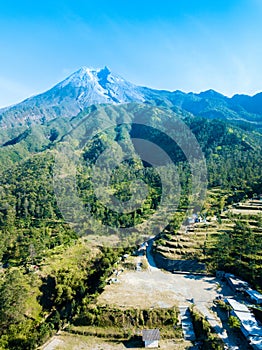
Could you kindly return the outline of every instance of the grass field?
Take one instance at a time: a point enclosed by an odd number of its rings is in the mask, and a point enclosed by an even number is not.
[[[53,337],[51,341],[40,349],[45,350],[125,350],[129,348],[136,350],[142,349],[140,347],[134,347],[136,346],[135,342],[129,341],[130,342],[112,340],[110,339],[104,339],[92,336],[87,336],[73,335],[63,331],[60,335]],[[174,349],[179,350],[186,350],[192,348],[192,343],[188,341],[180,340],[160,340],[160,348],[166,350],[170,350]]]

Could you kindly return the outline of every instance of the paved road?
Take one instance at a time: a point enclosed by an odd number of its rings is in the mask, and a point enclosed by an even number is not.
[[[150,241],[149,242],[149,243],[147,247],[146,253],[147,261],[148,259],[149,270],[152,271],[159,271],[159,269],[157,267],[153,257],[151,253],[152,243],[154,242]]]

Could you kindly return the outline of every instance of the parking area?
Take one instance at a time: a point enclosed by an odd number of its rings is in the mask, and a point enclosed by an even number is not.
[[[119,276],[118,284],[107,286],[98,299],[98,303],[104,305],[114,305],[121,308],[126,308],[130,307],[139,308],[169,307],[176,306],[180,308],[186,307],[193,303],[197,308],[206,318],[224,342],[230,348],[236,346],[242,350],[247,349],[241,346],[241,340],[238,339],[238,335],[231,331],[229,327],[225,327],[225,320],[222,322],[217,313],[212,311],[214,305],[213,301],[217,298],[232,298],[234,293],[225,281],[224,282],[212,276],[198,275],[178,273],[171,273],[157,268],[149,256],[148,262],[148,266],[147,270],[125,271]]]
[[[119,283],[111,285],[106,287],[104,292],[100,296],[98,300],[99,304],[104,304],[115,305],[119,307],[136,307],[140,308],[161,307],[170,307],[176,305],[187,305],[188,303],[205,304],[207,307],[212,306],[213,300],[221,293],[225,296],[231,296],[232,292],[229,287],[223,286],[222,291],[219,287],[219,281],[214,277],[200,275],[182,274],[174,274],[149,266],[148,270],[129,271],[125,271],[118,277]]]

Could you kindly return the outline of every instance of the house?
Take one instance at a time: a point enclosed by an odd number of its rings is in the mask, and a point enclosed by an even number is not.
[[[143,330],[142,333],[142,339],[145,344],[145,348],[158,348],[158,344],[160,339],[160,333],[159,329],[152,329],[150,330]]]
[[[238,278],[232,274],[226,273],[225,276],[225,278],[227,282],[234,292],[241,292],[246,291],[249,287],[248,283]]]
[[[243,334],[253,349],[258,350],[262,350],[262,330],[261,326],[257,321],[253,315],[249,310],[246,305],[243,304],[233,299],[226,299],[225,301],[232,307],[231,315],[235,317],[239,320],[240,324],[240,328]]]
[[[249,297],[251,300],[253,302],[257,304],[262,304],[262,293],[261,295],[258,291],[250,289],[247,289],[246,292]]]
[[[188,217],[186,221],[186,224],[190,226],[191,224],[193,226],[194,225],[196,221],[196,217],[194,216],[190,216],[192,217]]]
[[[262,331],[261,327],[258,323],[254,316],[253,316],[251,312],[244,312],[232,310],[231,312],[232,316],[233,316],[237,317],[241,324],[240,328],[243,334],[244,334],[246,338],[252,337],[260,337],[261,341],[262,339]]]
[[[225,302],[229,304],[234,311],[246,313],[250,313],[249,308],[248,310],[247,306],[242,303],[239,302],[234,299],[232,299],[228,298],[230,299],[225,299]]]
[[[231,310],[231,314],[234,316],[240,321],[241,326],[240,328],[243,334],[246,338],[252,348],[256,350],[262,350],[262,329],[260,325],[252,314],[251,312],[244,312]]]

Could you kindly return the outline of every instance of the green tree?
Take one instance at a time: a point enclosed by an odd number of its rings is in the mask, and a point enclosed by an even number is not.
[[[14,268],[7,270],[7,271],[3,281],[0,286],[0,321],[1,329],[3,330],[8,327],[12,324],[17,324],[23,322],[25,319],[25,301],[28,296],[28,289],[23,275],[19,269]]]
[[[228,322],[231,329],[232,328],[239,329],[241,326],[241,324],[238,318],[234,316],[231,315],[229,318]]]

